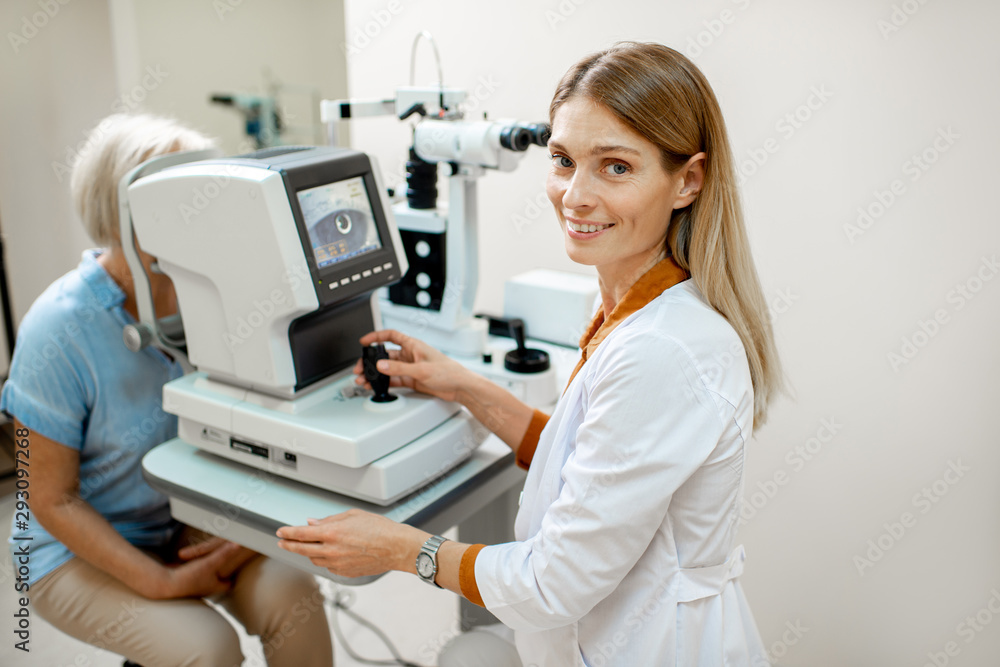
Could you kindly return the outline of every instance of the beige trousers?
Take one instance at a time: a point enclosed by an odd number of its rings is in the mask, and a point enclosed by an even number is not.
[[[54,627],[84,642],[121,655],[145,667],[238,667],[244,663],[236,631],[224,616],[200,599],[148,600],[118,580],[76,557],[30,586],[31,606]],[[323,604],[323,596],[313,576],[259,555],[246,563],[236,574],[231,590],[211,600],[226,609],[252,635],[259,635],[268,667],[330,667],[333,663],[331,636]],[[248,665],[262,665],[259,658]]]

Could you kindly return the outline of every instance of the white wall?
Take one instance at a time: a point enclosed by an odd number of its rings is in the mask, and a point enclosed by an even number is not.
[[[214,3],[201,0],[172,0],[169,4],[154,0],[112,0],[121,26],[117,33],[118,65],[125,100],[140,96],[143,108],[177,117],[218,138],[227,153],[254,149],[243,133],[243,116],[231,108],[208,103],[212,93],[269,94],[268,79],[273,79],[282,84],[314,89],[323,97],[343,97],[346,93],[346,74],[343,54],[336,46],[342,41],[344,16],[342,2],[327,0],[288,0],[278,3],[261,0],[223,0]],[[319,116],[308,90],[285,90],[279,97],[281,114],[289,126],[307,126]],[[312,134],[307,130],[288,136],[287,143],[317,143],[322,141],[322,128]],[[147,83],[162,80],[146,92]],[[160,74],[149,79],[150,71]]]
[[[115,91],[110,28],[106,1],[84,0],[63,6],[53,2],[48,15],[34,0],[13,0],[0,4],[0,32],[4,37],[0,49],[0,81],[4,82],[0,100],[0,219],[3,225],[5,257],[15,321],[19,321],[37,295],[56,278],[78,263],[81,250],[90,245],[69,204],[66,164],[91,127],[110,111]]]
[[[747,176],[744,191],[755,254],[767,294],[773,300],[779,347],[795,397],[780,399],[752,447],[747,479],[748,521],[741,534],[750,554],[744,584],[763,635],[781,665],[844,666],[924,665],[934,653],[939,664],[992,666],[1000,652],[1000,619],[985,625],[960,625],[983,608],[978,624],[994,619],[986,605],[1000,588],[1000,453],[993,431],[997,389],[1000,282],[992,262],[1000,246],[994,200],[998,140],[996,79],[1000,50],[995,37],[1000,7],[984,1],[925,2],[893,0],[808,3],[780,0],[601,3],[578,0],[517,0],[501,3],[347,0],[347,35],[359,52],[348,58],[352,97],[385,97],[408,77],[410,43],[418,30],[432,30],[441,48],[446,83],[487,92],[482,105],[496,117],[543,119],[556,81],[573,61],[618,39],[656,40],[683,50],[702,42],[696,59],[716,89]],[[500,310],[503,278],[533,267],[570,268],[552,214],[546,209],[525,226],[548,166],[543,151],[534,150],[515,174],[490,175],[480,182],[481,308]],[[393,119],[355,121],[352,145],[377,154],[389,172],[401,171],[408,129]],[[879,214],[879,197],[892,203],[865,229],[856,226],[859,206]],[[429,50],[420,52],[419,83],[434,80]],[[922,172],[910,158],[926,151],[935,162]],[[960,461],[963,476],[945,472]],[[890,352],[904,360],[893,367]]]

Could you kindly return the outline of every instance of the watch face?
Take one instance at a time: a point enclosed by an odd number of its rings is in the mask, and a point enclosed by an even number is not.
[[[433,560],[429,554],[421,552],[418,556],[416,562],[416,568],[419,575],[428,580],[434,573],[434,564]]]

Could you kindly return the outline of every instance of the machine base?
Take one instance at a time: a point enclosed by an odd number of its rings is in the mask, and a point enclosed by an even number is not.
[[[205,425],[185,419],[180,419],[178,435],[180,439],[203,450],[237,462],[300,482],[379,505],[389,505],[447,472],[467,458],[484,440],[489,432],[466,412],[458,412],[442,424],[409,443],[365,466],[356,468],[346,467],[318,457],[278,446],[236,438]]]
[[[390,403],[376,403],[370,400],[371,392],[366,393],[354,384],[353,375],[348,374],[338,377],[305,395],[292,399],[280,399],[214,380],[201,373],[192,373],[164,385],[164,410],[179,417],[182,429],[186,420],[207,431],[199,436],[229,447],[233,438],[242,442],[251,453],[255,445],[278,446],[297,455],[305,455],[350,468],[363,467],[395,451],[421,435],[432,431],[463,410],[458,404],[446,402],[402,388],[392,390],[400,399]]]
[[[220,456],[300,482],[379,505],[388,505],[440,476],[469,456],[485,439],[489,432],[457,404],[449,403],[402,388],[393,390],[400,398],[390,403],[375,403],[354,384],[352,375],[341,376],[305,395],[287,401],[212,380],[202,373],[193,373],[164,385],[164,410],[178,416],[178,437],[191,445]]]

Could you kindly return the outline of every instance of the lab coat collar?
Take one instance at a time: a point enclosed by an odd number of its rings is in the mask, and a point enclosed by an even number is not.
[[[663,259],[638,279],[615,306],[610,315],[606,319],[603,307],[599,309],[586,331],[580,339],[581,357],[568,382],[567,388],[580,369],[601,343],[618,325],[631,315],[644,307],[666,290],[690,277],[689,273],[680,267],[671,256]]]

